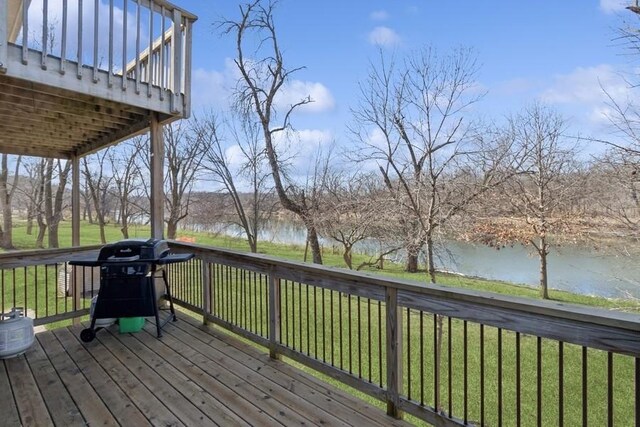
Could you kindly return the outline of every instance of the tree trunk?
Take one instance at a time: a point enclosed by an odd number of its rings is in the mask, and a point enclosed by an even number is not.
[[[128,220],[127,216],[124,211],[125,210],[121,210],[120,214],[121,216],[121,226],[122,224],[121,231],[124,239],[128,239],[129,238],[128,227]]]
[[[49,248],[60,248],[58,235],[59,221],[52,221],[48,227],[48,238]]]
[[[86,205],[86,213],[88,217],[88,220],[89,224],[94,224],[94,222],[91,205],[92,204],[88,203]]]
[[[10,201],[3,204],[3,210],[2,208],[3,216],[3,229],[1,245],[0,246],[5,249],[14,249],[12,241],[12,209]]]
[[[418,272],[419,260],[419,254],[421,248],[419,244],[409,243],[406,247],[407,255],[405,271],[410,273],[414,273]]]
[[[549,299],[548,288],[547,258],[548,252],[548,246],[545,237],[540,237],[538,250],[540,262],[540,292],[541,298],[545,299]]]
[[[33,229],[33,216],[31,215],[29,215],[27,219],[26,232],[27,235],[32,235]]]
[[[170,239],[176,239],[177,233],[177,221],[173,220],[170,218],[167,223],[167,238]]]
[[[429,276],[430,282],[434,284],[436,283],[435,269],[434,254],[434,245],[432,236],[429,234],[426,240],[427,262],[427,272]]]
[[[405,271],[409,272],[410,273],[414,273],[418,272],[418,254],[412,253],[408,253],[407,255],[407,259]]]
[[[255,236],[248,234],[248,241],[250,248],[250,252],[253,253],[257,253],[257,239]]]
[[[349,269],[353,269],[352,260],[352,246],[350,245],[344,244],[344,247],[343,258],[345,262]]]
[[[44,238],[46,233],[47,227],[46,223],[42,217],[42,215],[38,215],[38,233],[36,239],[36,247],[42,249],[44,248]]]
[[[27,235],[32,235],[33,227],[33,223],[35,215],[35,202],[34,200],[30,198],[29,203],[27,209],[27,218],[26,231]]]
[[[99,215],[98,218],[100,233],[100,235],[101,243],[104,244],[106,243],[105,226],[105,222],[104,217],[103,215]]]
[[[321,247],[320,247],[318,235],[314,225],[310,224],[306,224],[307,230],[308,241],[312,252],[313,263],[318,264],[323,264],[322,258]]]
[[[12,198],[14,189],[18,179],[18,169],[20,161],[20,157],[18,157],[15,175],[11,184],[9,183],[8,154],[2,154],[2,168],[0,171],[0,202],[2,206],[3,224],[3,230],[0,236],[0,247],[7,249],[14,249],[12,238]]]

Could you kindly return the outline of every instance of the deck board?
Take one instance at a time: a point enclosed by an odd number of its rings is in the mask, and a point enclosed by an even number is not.
[[[380,410],[329,385],[325,382],[309,375],[304,374],[293,366],[272,360],[266,353],[260,354],[251,346],[238,340],[227,340],[225,334],[200,324],[194,319],[187,316],[181,316],[182,321],[175,324],[186,332],[209,340],[209,345],[224,351],[227,357],[235,358],[239,362],[268,377],[273,381],[303,397],[308,401],[339,418],[347,421],[350,425],[359,426],[387,426],[391,425],[406,426],[407,424],[389,417],[380,417]]]
[[[251,393],[257,398],[265,401],[266,407],[273,410],[272,415],[288,424],[306,424],[310,423],[316,425],[350,425],[329,413],[321,410],[299,396],[296,392],[281,386],[244,364],[238,362],[228,353],[233,352],[233,348],[229,346],[224,346],[215,340],[211,344],[211,335],[192,327],[188,328],[194,333],[188,334],[176,324],[166,332],[181,341],[182,345],[189,343],[191,347],[200,353],[195,357],[207,366],[220,366],[224,372],[232,373],[237,379],[229,377],[229,380],[237,383],[245,393]]]
[[[140,425],[169,426],[202,425],[238,426],[257,425],[405,426],[405,422],[387,417],[383,411],[283,362],[270,359],[267,354],[222,332],[200,325],[199,321],[182,314],[179,321],[165,326],[162,339],[155,338],[155,326],[149,321],[142,332],[131,334],[119,334],[116,326],[99,331],[95,340],[87,344],[79,340],[80,325],[38,333],[36,343],[26,354],[0,362],[0,412],[9,425]]]
[[[147,386],[131,373],[128,368],[124,365],[97,339],[92,342],[85,345],[89,352],[110,376],[112,380],[120,386],[125,393],[147,418],[149,423],[154,426],[185,426],[147,387]],[[72,328],[77,337],[81,328]],[[101,330],[101,334],[106,333]]]
[[[35,380],[30,370],[25,356],[21,355],[4,361],[11,385],[15,402],[21,421],[23,425],[40,425],[44,426],[53,424],[52,420],[43,398],[40,393]]]
[[[53,421],[55,425],[74,426],[82,426],[87,425],[85,421],[72,398],[57,373],[54,367],[42,348],[39,341],[36,340],[32,349],[26,356],[30,369],[38,386]]]
[[[7,422],[7,425],[20,425],[20,419],[17,408],[15,403],[11,385],[5,364],[0,365],[0,413],[2,416],[3,420]]]
[[[185,424],[189,426],[195,425],[202,426],[217,426],[214,422],[194,405],[189,398],[194,396],[186,396],[181,393],[170,380],[172,375],[164,370],[169,370],[163,361],[151,361],[145,358],[146,354],[139,354],[109,333],[102,333],[97,338],[124,364],[130,369],[132,375],[136,376],[159,400],[163,402],[172,413]],[[176,381],[185,381],[181,377]],[[130,341],[136,339],[129,336]]]
[[[46,351],[48,357],[64,384],[68,393],[72,396],[88,425],[117,426],[118,423],[100,397],[80,370],[70,357],[67,351],[52,333],[45,333],[41,334],[37,334],[37,339]]]
[[[69,329],[63,328],[53,330],[54,336],[60,341],[76,364],[110,410],[116,419],[120,424],[141,425],[147,424],[148,420],[140,410],[133,404],[129,398],[119,386],[104,370],[102,366],[97,362],[85,348],[78,339],[78,334],[73,334]]]

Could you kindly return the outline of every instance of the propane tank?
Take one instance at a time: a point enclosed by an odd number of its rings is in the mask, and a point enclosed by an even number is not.
[[[11,358],[23,353],[30,348],[34,341],[34,333],[33,320],[23,315],[23,308],[19,307],[13,307],[9,313],[4,313],[0,314],[0,359]]]

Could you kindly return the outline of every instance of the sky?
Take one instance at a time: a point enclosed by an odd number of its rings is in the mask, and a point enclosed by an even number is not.
[[[306,67],[298,72],[285,90],[285,98],[294,100],[310,94],[315,102],[293,117],[293,124],[303,142],[332,141],[338,145],[350,144],[347,127],[351,120],[350,110],[358,101],[358,83],[364,80],[371,63],[375,62],[379,48],[401,57],[429,45],[443,53],[460,46],[474,48],[481,66],[477,85],[487,94],[473,113],[486,119],[497,120],[516,112],[534,100],[548,103],[566,117],[571,134],[608,139],[611,132],[606,116],[607,110],[603,88],[618,97],[635,96],[626,80],[640,63],[640,56],[629,55],[617,37],[617,29],[628,24],[640,26],[637,16],[623,8],[630,0],[600,0],[524,1],[502,0],[468,1],[404,0],[325,0],[321,1],[281,0],[275,12],[278,37],[289,67]],[[233,37],[221,35],[215,24],[224,18],[238,19],[240,0],[176,0],[176,4],[198,15],[193,38],[193,106],[196,114],[204,109],[224,110],[237,76],[233,59],[235,53]]]

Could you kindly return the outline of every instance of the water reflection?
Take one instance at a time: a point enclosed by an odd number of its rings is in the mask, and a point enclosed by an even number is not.
[[[592,248],[571,245],[552,249],[548,261],[549,287],[587,295],[594,295],[612,298],[640,298],[640,270],[633,258],[596,250]],[[539,282],[539,271],[538,258],[530,248],[519,245],[498,250],[485,246],[456,241],[448,241],[438,250],[437,269],[491,279],[536,286]],[[306,233],[304,227],[291,222],[270,221],[260,232],[259,240],[280,243],[305,245]],[[209,231],[236,237],[244,237],[238,226],[199,226],[199,231]],[[362,242],[353,249],[357,252],[372,254],[379,248],[377,242]],[[326,248],[339,244],[325,239],[320,242]],[[401,263],[403,254],[397,254],[393,260]]]

